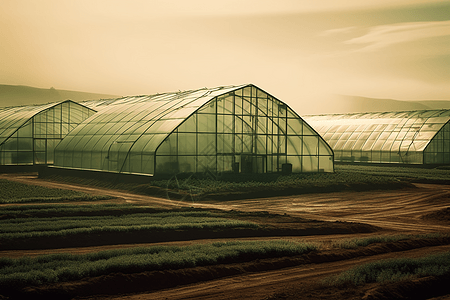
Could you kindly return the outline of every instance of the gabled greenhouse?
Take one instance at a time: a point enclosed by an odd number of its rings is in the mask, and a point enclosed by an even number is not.
[[[54,149],[59,142],[67,135],[67,133],[77,126],[84,120],[95,113],[95,111],[70,100],[42,105],[12,107],[0,108],[0,166],[44,165],[53,163],[54,157]]]
[[[247,173],[288,172],[333,172],[333,152],[324,140],[291,109],[284,103],[253,85],[243,85],[142,96],[120,98],[115,100],[90,101],[83,104],[95,108],[98,112],[71,131],[55,149],[55,168],[98,171],[115,173],[147,175],[205,172],[219,173],[224,172]]]
[[[420,164],[450,164],[450,110],[422,110],[420,111],[341,114],[305,116],[304,118],[329,144],[334,149],[335,161],[340,162],[387,163]]]

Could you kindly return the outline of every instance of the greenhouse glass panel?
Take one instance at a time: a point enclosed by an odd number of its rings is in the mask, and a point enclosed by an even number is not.
[[[21,151],[32,151],[33,149],[33,139],[31,138],[18,138],[17,141],[18,150]]]
[[[356,142],[356,140],[348,140],[344,145],[342,149],[345,150],[352,150]]]
[[[91,168],[91,159],[92,153],[90,152],[83,152],[82,155],[82,160],[81,158],[82,165],[80,166],[84,169],[88,169]]]
[[[232,134],[219,134],[218,132],[217,137],[217,153],[223,154],[228,153],[233,153],[233,143],[232,145],[233,139],[232,140],[233,136]]]
[[[318,155],[318,138],[316,135],[315,137],[311,136],[305,136],[303,139],[303,155],[310,155],[314,156]]]
[[[148,174],[153,174],[155,173],[154,166],[154,155],[147,153],[141,155],[142,167],[137,170],[141,170],[140,171],[139,173]]]
[[[267,154],[267,136],[265,135],[257,135],[257,154]]]
[[[203,155],[215,155],[216,151],[216,134],[198,134],[197,139],[198,137],[198,154]]]
[[[345,145],[347,141],[345,140],[339,140],[332,146],[336,149],[345,150],[344,148],[344,144]]]
[[[299,119],[288,119],[288,124],[287,133],[290,134],[302,135],[303,126],[303,122]]]
[[[10,138],[2,144],[2,150],[5,151],[17,151],[18,149],[18,139],[16,138]]]
[[[258,120],[257,125],[257,134],[264,134],[268,133],[268,125],[267,127],[268,118],[263,116],[259,116],[257,120]]]
[[[319,170],[318,166],[319,166],[318,156],[304,156],[302,162],[302,172],[318,172]]]
[[[178,153],[173,155],[195,155],[197,152],[197,134],[195,133],[179,133],[178,136],[178,141],[179,145],[178,149]],[[158,154],[159,156],[159,152],[158,150]]]
[[[287,154],[290,155],[302,155],[301,149],[302,150],[301,146],[303,142],[303,140],[301,136],[288,136],[287,147]]]
[[[237,153],[242,153],[244,152],[243,147],[243,136],[240,134],[236,134],[234,135],[235,151]]]
[[[357,151],[359,150],[363,150],[363,148],[364,144],[368,141],[366,140],[356,140],[351,150]]]

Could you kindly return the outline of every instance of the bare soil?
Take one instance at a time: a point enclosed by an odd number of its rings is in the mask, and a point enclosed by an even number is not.
[[[387,258],[408,257],[418,257],[430,254],[450,251],[450,241],[442,238],[431,240],[416,240],[372,245],[354,250],[328,249],[296,257],[269,259],[179,270],[171,270],[133,274],[115,274],[73,282],[41,287],[30,287],[26,292],[27,298],[64,299],[249,299],[430,299],[450,299],[449,277],[439,278],[430,277],[393,284],[371,284],[363,286],[329,287],[321,284],[322,279],[363,263]],[[134,194],[128,192],[61,183],[42,180],[33,175],[0,175],[1,178],[50,187],[66,188],[98,195],[110,195],[117,198],[106,201],[120,203],[137,203],[153,207],[170,209],[188,207],[219,210],[232,214],[236,217],[265,224],[273,230],[270,234],[255,236],[240,236],[239,239],[284,239],[329,242],[340,239],[385,234],[413,234],[439,232],[450,233],[449,211],[450,203],[450,185],[416,184],[412,187],[398,190],[348,191],[240,200],[191,202],[171,200]],[[0,252],[0,257],[5,256],[13,257],[62,252],[83,253],[115,248],[155,244],[144,241],[138,244],[95,245],[80,247],[48,249],[6,250]],[[211,242],[211,238],[198,236],[193,240],[158,241],[159,243],[180,245]],[[319,233],[313,232],[300,234],[303,225],[310,228],[314,225],[325,230]],[[215,236],[214,240],[231,240],[229,236]],[[332,227],[351,229],[347,232],[333,231]],[[372,228],[366,232],[360,228]]]

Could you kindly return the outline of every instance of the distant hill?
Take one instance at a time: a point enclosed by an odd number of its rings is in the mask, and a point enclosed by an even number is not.
[[[420,103],[425,105],[433,109],[450,109],[450,101],[442,100],[426,100],[424,101],[417,101],[417,103]]]
[[[450,100],[433,100],[405,101],[390,99],[381,99],[355,96],[341,95],[326,97],[309,101],[304,101],[292,104],[292,106],[300,115],[342,113],[369,112],[402,111],[432,109],[450,109]],[[0,85],[0,107],[36,104],[42,104],[61,101],[69,99],[75,101],[94,100],[101,99],[120,98],[116,95],[102,94],[63,90],[58,90],[53,88],[47,89],[16,85]]]
[[[83,92],[64,90],[58,90],[53,88],[47,89],[16,85],[0,85],[0,107],[25,105],[36,104],[43,104],[53,102],[57,102],[69,99],[75,101],[90,100],[114,98],[120,97],[116,95],[100,94]]]
[[[450,100],[433,100],[413,101],[409,101],[389,99],[381,99],[356,96],[337,95],[332,97],[320,99],[309,103],[302,103],[301,111],[300,109],[299,112],[304,115],[317,114],[349,113],[366,112],[377,112],[400,111],[425,110],[430,109],[450,109]]]
[[[383,99],[373,98],[354,96],[341,96],[341,105],[348,110],[353,110],[352,112],[374,112],[395,111],[416,110],[433,109],[425,104],[414,101],[405,101],[390,99]]]

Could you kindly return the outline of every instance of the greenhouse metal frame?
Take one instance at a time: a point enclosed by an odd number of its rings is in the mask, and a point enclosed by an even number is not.
[[[450,164],[450,110],[422,110],[418,111],[388,112],[321,115],[304,116],[304,118],[329,144],[333,148],[335,155],[334,159],[338,162],[381,163],[420,164]]]
[[[254,85],[246,85],[214,88],[144,96],[126,97],[113,100],[89,101],[82,103],[99,111],[95,115],[83,122],[66,136],[64,140],[56,147],[54,168],[59,168],[143,175],[209,172],[214,173],[230,172],[241,173],[294,172],[333,172],[333,152],[326,142],[287,105]]]

